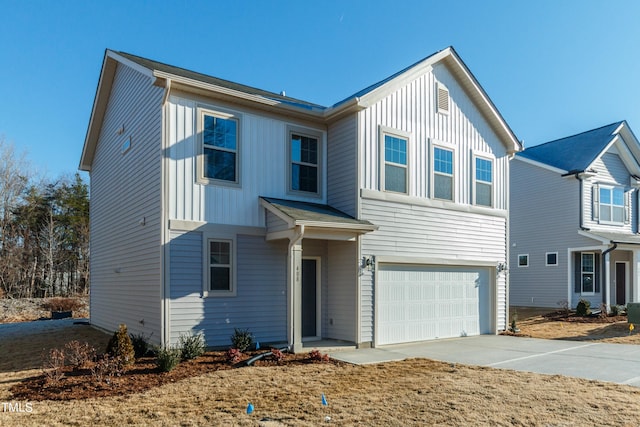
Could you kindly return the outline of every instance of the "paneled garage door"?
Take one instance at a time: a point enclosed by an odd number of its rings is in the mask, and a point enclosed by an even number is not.
[[[491,284],[489,268],[400,265],[396,264],[380,264],[377,271],[378,283],[375,294],[377,321],[376,345],[380,345],[473,335],[491,332]]]

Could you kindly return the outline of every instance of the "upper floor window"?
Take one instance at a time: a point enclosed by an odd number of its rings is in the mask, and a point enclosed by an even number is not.
[[[620,187],[616,187],[599,185],[598,191],[594,192],[598,195],[594,208],[599,216],[599,221],[603,223],[612,223],[621,224],[625,222],[627,216],[625,194],[624,189]]]
[[[388,134],[384,134],[384,190],[404,193],[408,193],[408,160],[407,156],[408,144],[408,139]]]
[[[199,130],[202,140],[202,156],[199,177],[202,181],[229,184],[239,184],[239,121],[237,117],[225,113],[211,112],[202,110],[200,115]]]
[[[290,165],[289,176],[289,190],[295,192],[311,193],[316,195],[320,195],[321,185],[321,136],[318,134],[314,134],[291,129],[289,133],[289,161]]]
[[[478,205],[491,207],[493,198],[492,184],[493,182],[492,161],[481,157],[475,157],[475,204]]]
[[[439,147],[434,147],[433,152],[433,194],[436,199],[453,200],[454,196],[454,184],[453,186],[454,179],[453,150],[451,150]]]

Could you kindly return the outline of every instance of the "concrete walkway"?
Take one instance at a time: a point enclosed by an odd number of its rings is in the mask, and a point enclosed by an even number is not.
[[[483,336],[468,337],[408,344],[386,346],[379,348],[339,351],[330,353],[332,358],[355,364],[368,364],[403,360],[409,358],[425,358],[453,363],[457,363],[546,374],[554,374],[623,384],[640,387],[640,345],[613,344],[589,342],[549,340],[504,336],[482,335]]]

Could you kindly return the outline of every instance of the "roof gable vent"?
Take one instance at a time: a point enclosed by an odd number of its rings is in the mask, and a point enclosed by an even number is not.
[[[437,86],[437,112],[447,114],[449,113],[449,92],[447,88],[442,85],[438,83]]]

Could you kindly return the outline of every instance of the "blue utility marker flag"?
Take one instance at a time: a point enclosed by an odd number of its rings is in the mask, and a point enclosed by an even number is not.
[[[328,404],[325,396],[323,392],[321,398],[322,401],[322,405],[327,406],[328,406]]]
[[[254,407],[250,402],[247,407],[246,412],[247,414],[251,414],[254,410]]]
[[[255,346],[256,351],[257,350],[261,349],[260,348],[260,344],[257,340]]]

